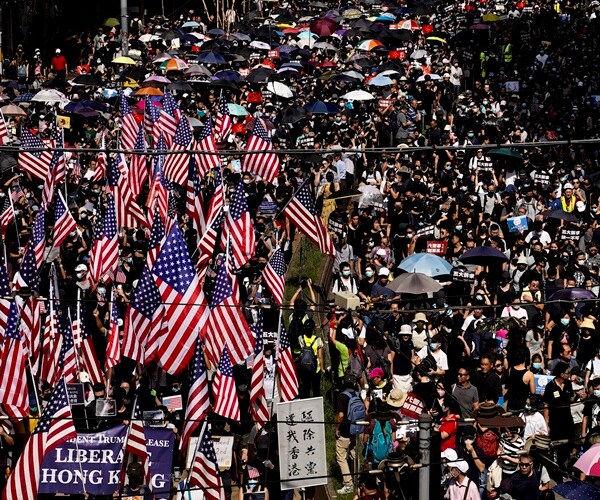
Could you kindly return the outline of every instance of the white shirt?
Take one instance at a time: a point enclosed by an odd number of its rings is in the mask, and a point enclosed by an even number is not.
[[[591,372],[590,375],[589,379],[592,380],[596,378],[600,377],[600,358],[599,360],[597,356],[591,360],[587,363],[585,368],[586,370]]]
[[[448,364],[447,355],[440,349],[436,350],[438,351],[431,352],[432,356],[436,361],[437,366],[437,370],[443,370],[447,371],[449,369]],[[429,352],[428,351],[427,346],[424,346],[419,352],[418,350],[417,356],[422,360],[426,358]]]
[[[543,416],[540,412],[536,412],[532,414],[528,414],[524,415],[525,426],[524,431],[523,439],[526,441],[529,437],[535,434],[541,434],[548,435],[548,429],[545,420]]]

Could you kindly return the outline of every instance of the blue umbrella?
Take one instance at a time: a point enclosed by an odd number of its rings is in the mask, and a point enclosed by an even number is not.
[[[368,85],[377,86],[385,86],[390,85],[394,82],[389,77],[385,76],[379,76],[372,79],[368,82]]]
[[[336,104],[332,103],[318,100],[307,104],[303,106],[306,110],[314,114],[334,114],[339,112],[340,110]]]
[[[225,34],[225,33],[226,32],[221,29],[215,28],[208,31],[208,34],[214,36],[221,36]]]
[[[30,102],[34,96],[35,94],[30,92],[26,92],[26,93],[21,94],[12,101],[13,102]]]
[[[463,264],[487,265],[496,261],[507,261],[509,260],[507,256],[495,248],[488,246],[481,246],[470,249],[458,258]]]
[[[555,292],[550,296],[548,300],[565,300],[572,301],[588,299],[595,299],[596,295],[592,291],[582,288],[573,287],[575,288],[564,288]]]
[[[575,480],[554,485],[551,490],[560,495],[567,500],[592,500],[600,498],[600,488],[590,483]]]
[[[211,51],[209,52],[201,52],[198,56],[197,61],[206,64],[222,65],[227,63],[224,57],[217,53]]]
[[[212,78],[215,79],[228,80],[226,81],[237,82],[242,81],[243,79],[240,74],[236,71],[232,70],[224,70],[215,73]]]
[[[427,275],[427,276],[432,277],[444,275],[448,275],[452,273],[453,266],[445,260],[437,255],[426,253],[415,253],[406,258],[399,264],[398,268],[404,271],[412,273],[415,272]]]

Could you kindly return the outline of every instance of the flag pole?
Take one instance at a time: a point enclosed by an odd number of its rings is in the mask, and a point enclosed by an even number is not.
[[[188,491],[190,486],[191,478],[193,471],[193,463],[198,452],[198,449],[203,438],[208,424],[206,418],[202,424],[201,432],[200,432],[194,449],[194,453],[192,454],[189,472],[187,477],[185,486],[183,491]]]
[[[119,498],[122,498],[125,479],[126,471],[126,467],[124,470],[125,461],[128,457],[127,449],[127,445],[133,423],[133,419],[135,416],[135,409],[137,406],[138,396],[136,395],[132,412],[133,412],[129,421],[129,425],[127,426],[127,430],[125,438],[122,449],[123,454],[123,458],[120,470],[119,493]]]
[[[21,248],[18,225],[16,220],[16,216],[13,202],[11,194],[12,191],[9,188],[9,192],[8,195],[11,208],[13,212],[13,221],[15,226],[17,242],[18,243],[18,247]]]

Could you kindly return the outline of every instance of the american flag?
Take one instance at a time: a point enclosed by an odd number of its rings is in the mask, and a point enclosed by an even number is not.
[[[317,245],[322,253],[328,255],[335,257],[336,251],[332,241],[328,233],[316,211],[314,201],[307,182],[304,182],[284,209],[283,212],[289,220],[293,222],[299,230],[305,234],[315,245]]]
[[[146,439],[142,415],[139,405],[137,398],[134,407],[134,412],[133,417],[130,422],[130,426],[125,448],[125,451],[130,454],[135,455],[140,459],[144,471],[145,483],[149,487],[151,486],[150,463],[150,459],[146,445]]]
[[[10,195],[4,197],[4,202],[2,206],[2,210],[0,216],[0,229],[3,235],[5,235],[8,227],[15,220],[14,209]]]
[[[285,283],[287,267],[285,262],[283,253],[279,247],[277,247],[271,256],[263,272],[263,277],[267,286],[271,292],[274,300],[277,305],[282,305],[285,289]]]
[[[222,226],[224,217],[223,212],[219,212],[208,226],[200,238],[198,245],[199,253],[198,264],[197,264],[199,271],[203,273],[211,258],[215,250],[219,232]]]
[[[3,500],[32,500],[37,498],[38,484],[41,470],[41,465],[45,455],[64,442],[77,436],[73,421],[72,414],[68,401],[66,386],[64,380],[60,380],[53,392],[51,398],[25,446],[7,483],[4,493]]]
[[[193,136],[191,127],[187,117],[183,116],[177,126],[171,149],[172,154],[168,154],[164,167],[164,174],[166,178],[179,185],[184,185],[188,172],[188,167],[191,155],[187,154],[176,154],[179,152],[189,151]]]
[[[35,219],[31,238],[24,250],[24,254],[16,284],[16,288],[28,287],[37,291],[39,276],[39,270],[43,262],[45,246],[45,229],[44,220],[45,214],[43,208],[39,210]]]
[[[77,382],[77,372],[78,374],[77,360],[72,325],[68,316],[64,315],[59,325],[62,337],[62,341],[59,366],[66,383],[73,383]]]
[[[56,164],[54,169],[55,173],[54,185],[57,186],[66,180],[66,168],[65,155],[63,151],[54,151],[53,158],[56,157]],[[64,129],[57,127],[55,122],[54,125],[50,129],[51,145],[59,149],[64,148]]]
[[[160,293],[147,267],[144,267],[137,284],[132,299],[129,303],[124,324],[123,355],[142,364],[149,364],[157,351],[158,341],[148,342],[159,337],[162,321],[161,312],[162,306]]]
[[[108,164],[108,184],[111,189],[116,205],[117,222],[118,226],[133,227],[147,227],[148,224],[144,213],[135,200],[129,179],[129,173],[123,156],[119,153],[115,158],[110,158]]]
[[[228,105],[224,97],[221,95],[219,99],[218,108],[218,112],[216,121],[215,126],[215,132],[219,137],[220,142],[225,142],[232,129],[232,121]]]
[[[255,335],[256,341],[254,352],[254,359],[252,367],[250,394],[250,412],[254,421],[262,425],[266,424],[269,420],[269,411],[267,406],[266,397],[264,386],[264,377],[265,363],[263,349],[263,309],[258,309],[256,322],[251,325],[251,329]]]
[[[176,132],[177,126],[181,119],[182,115],[176,102],[173,96],[169,91],[165,91],[162,102],[163,106],[160,112],[160,117],[158,121],[158,125],[162,134],[164,135],[165,141],[168,149],[170,147],[174,136]]]
[[[209,424],[205,424],[205,429],[201,436],[198,451],[195,456],[191,472],[190,483],[196,487],[202,489],[204,496],[207,500],[225,500],[224,491],[212,438],[211,433],[208,427]]]
[[[19,316],[16,301],[11,301],[6,326],[0,358],[0,371],[3,375],[0,379],[0,401],[8,415],[16,420],[20,420],[28,415],[28,396],[26,368],[27,364],[27,356],[19,328]]]
[[[164,304],[164,322],[167,328],[167,336],[163,338],[158,351],[158,357],[164,369],[171,374],[177,374],[186,367],[192,357],[196,339],[199,334],[199,326],[205,322],[206,305],[203,291],[188,254],[185,241],[178,224],[175,220],[152,270]]]
[[[273,183],[277,176],[280,168],[278,155],[272,152],[273,146],[263,125],[260,119],[256,118],[253,130],[248,139],[246,151],[260,151],[260,153],[252,153],[244,155],[242,165],[242,170],[253,173],[261,177],[265,183]]]
[[[214,192],[209,205],[207,216],[207,224],[209,224],[216,218],[220,215],[223,209],[224,205],[224,191],[222,179],[222,175],[219,169],[215,169],[214,182]]]
[[[89,262],[90,278],[96,284],[102,277],[110,279],[114,277],[118,263],[119,253],[119,236],[117,226],[115,204],[114,198],[109,195],[108,198],[107,208],[104,214],[104,219],[101,236],[94,242],[94,246],[98,246],[97,250],[92,249]]]
[[[210,154],[218,151],[214,136],[210,119],[207,119],[205,126],[203,128],[196,145],[196,149],[207,154],[196,153],[196,159],[200,176],[202,177],[212,169],[216,169],[220,167],[221,162],[219,154]]]
[[[145,104],[144,125],[147,133],[152,139],[154,147],[156,145],[160,135],[160,128],[157,124],[160,118],[161,113],[159,108],[155,105],[150,96],[146,96],[145,100]]]
[[[71,232],[77,230],[77,225],[75,220],[67,208],[66,203],[61,192],[58,193],[55,205],[55,218],[53,240],[53,246],[56,248],[60,247],[67,238]]]
[[[224,242],[229,239],[235,267],[240,268],[246,264],[254,254],[256,244],[255,233],[247,203],[245,189],[242,181],[240,180],[229,205],[228,215],[226,216],[223,230],[224,234]]]
[[[190,367],[190,375],[191,383],[189,391],[182,433],[181,432],[180,450],[184,450],[187,444],[189,438],[204,419],[210,407],[208,391],[207,371],[205,363],[201,340],[198,337]]]
[[[194,156],[191,155],[188,168],[188,179],[186,189],[186,213],[192,222],[193,226],[197,233],[197,241],[199,242],[200,238],[206,227],[206,222],[204,212],[204,205],[201,185],[197,170],[196,163]]]
[[[118,364],[120,360],[119,330],[118,319],[117,304],[113,294],[111,298],[110,317],[109,327],[107,337],[107,349],[105,363],[105,369],[108,370]]]
[[[98,181],[105,178],[106,174],[108,161],[107,160],[107,155],[105,151],[105,135],[103,134],[101,138],[101,146],[102,151],[98,153],[96,160],[97,162],[96,166],[91,179],[93,181]]]
[[[150,190],[146,204],[150,213],[154,213],[154,210],[158,205],[160,217],[166,222],[168,211],[168,203],[169,191],[171,187],[170,183],[164,176],[163,167],[165,160],[165,154],[160,154],[153,157],[154,164],[153,177],[150,186]],[[158,151],[167,152],[164,136],[161,134],[156,148]]]
[[[11,292],[7,268],[4,259],[3,251],[0,251],[0,346],[2,341],[2,337],[7,325],[8,317],[11,304],[10,296]]]
[[[146,262],[149,269],[151,270],[158,255],[163,242],[166,236],[166,232],[165,225],[162,218],[159,213],[159,207],[155,206],[154,215],[151,229]]]
[[[18,184],[17,186],[13,186],[10,190],[10,195],[13,202],[16,203],[18,202],[25,196],[20,186]]]
[[[92,384],[97,383],[104,382],[104,379],[99,361],[95,349],[91,332],[89,330],[85,321],[81,320],[79,324],[81,332],[81,368],[89,374]],[[78,303],[78,308],[81,308],[80,303]]]
[[[21,332],[24,342],[25,348],[31,360],[31,366],[33,370],[34,376],[37,376],[37,370],[39,363],[41,340],[42,317],[43,303],[36,298],[32,296],[24,300],[19,297],[15,299],[20,310],[21,324]]]
[[[226,267],[226,263],[222,261],[219,265],[210,304],[208,321],[206,325],[206,346],[209,359],[215,364],[218,360],[224,346],[229,347],[228,353],[232,354],[231,358],[234,363],[242,363],[253,353],[254,345],[254,339],[245,318],[239,302],[235,296]]]
[[[42,355],[40,380],[48,382],[52,387],[61,376],[60,369],[60,358],[62,339],[58,329],[58,320],[56,311],[53,305],[54,299],[53,290],[53,286],[51,284],[50,295],[50,311],[46,316],[42,346]]]
[[[59,157],[62,156],[62,153],[54,152],[44,182],[42,193],[42,198],[43,204],[48,205],[53,203],[54,199],[55,188],[58,183],[57,178],[57,168]]]
[[[124,93],[121,90],[119,98],[120,104],[119,109],[121,116],[121,122],[120,140],[122,148],[128,150],[133,150],[135,147],[138,126],[130,106]]]
[[[279,376],[281,401],[285,402],[293,400],[298,396],[299,388],[299,383],[290,343],[282,320],[280,323],[280,330],[277,349],[277,363]]]
[[[143,125],[139,125],[137,133],[135,147],[136,153],[131,155],[129,174],[129,182],[133,198],[136,199],[140,194],[144,185],[148,182],[149,177],[146,154],[147,148],[145,137],[145,133]]]
[[[102,275],[102,252],[103,230],[103,216],[98,212],[93,224],[93,240],[88,261],[88,279],[93,283],[98,283]]]
[[[0,112],[0,145],[4,145],[8,143],[10,140],[10,138],[6,124],[4,116],[2,112]]]
[[[46,177],[51,160],[54,152],[48,150],[46,145],[38,136],[34,135],[27,129],[23,128],[21,132],[21,150],[18,157],[18,164],[21,169],[30,174],[33,178],[42,179]],[[27,149],[45,149],[39,151],[31,152]]]
[[[226,345],[225,345],[221,354],[213,384],[213,393],[215,400],[214,412],[222,417],[236,421],[240,421],[240,413],[239,404],[229,351]]]

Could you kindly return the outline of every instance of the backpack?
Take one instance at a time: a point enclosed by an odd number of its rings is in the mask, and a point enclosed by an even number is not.
[[[313,374],[316,373],[318,364],[316,355],[312,346],[316,340],[316,336],[310,343],[306,336],[303,337],[304,345],[301,349],[299,357],[299,366],[302,372],[309,374]]]
[[[382,369],[384,373],[384,378],[389,378],[390,374],[390,361],[383,356],[375,351],[372,351],[376,354],[376,359],[372,366],[372,369],[378,367]]]
[[[363,420],[366,418],[366,408],[364,403],[359,394],[354,391],[347,390],[343,392],[349,399],[346,415],[348,420],[350,421],[350,435],[356,435],[361,434],[364,430],[364,426],[354,423],[355,422]]]
[[[476,445],[480,447],[483,452],[485,457],[495,457],[497,454],[500,438],[496,433],[488,429],[483,433],[478,435],[476,439]]]
[[[357,354],[357,350],[350,350],[349,357],[349,363],[345,370],[346,373],[354,375],[358,380],[362,377],[364,370],[364,365],[360,355]]]
[[[374,463],[378,463],[387,458],[389,454],[393,451],[393,435],[391,425],[388,419],[383,426],[383,428],[380,420],[376,420],[372,435],[369,441],[367,451],[367,455]]]

